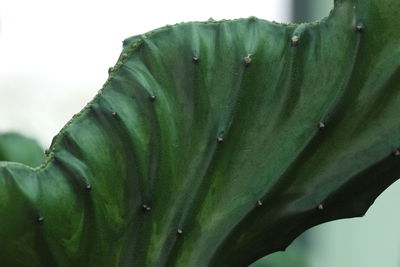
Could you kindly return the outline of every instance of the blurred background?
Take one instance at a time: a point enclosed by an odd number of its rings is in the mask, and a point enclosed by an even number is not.
[[[282,22],[293,22],[300,23],[318,20],[328,15],[334,0],[248,0],[244,1],[232,0],[204,0],[200,1],[176,0],[162,1],[158,0],[136,1],[102,1],[12,0],[0,0],[0,132],[15,131],[37,139],[44,149],[48,147],[52,139],[69,119],[93,98],[107,78],[107,69],[116,62],[122,47],[122,40],[130,36],[140,34],[165,25],[185,21],[204,21],[211,17],[216,20],[255,16],[260,18]],[[400,201],[400,185],[398,181],[381,195],[363,218],[341,220],[314,227],[301,236],[284,252],[280,252],[259,261],[251,266],[258,267],[400,267],[400,210],[396,208]]]

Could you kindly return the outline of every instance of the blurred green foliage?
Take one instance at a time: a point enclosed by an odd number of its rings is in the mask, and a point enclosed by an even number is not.
[[[43,151],[38,142],[33,139],[24,136],[16,133],[5,133],[0,135],[0,161],[9,161],[21,163],[27,165],[31,167],[35,167],[41,164],[45,157]]]

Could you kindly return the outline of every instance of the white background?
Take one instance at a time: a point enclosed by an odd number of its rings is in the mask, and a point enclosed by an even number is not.
[[[178,0],[159,1],[155,0],[141,1],[76,1],[36,0],[32,1],[10,0],[2,0],[0,7],[1,30],[0,35],[0,132],[12,130],[34,137],[47,147],[65,123],[87,103],[93,98],[107,78],[107,69],[114,65],[121,50],[123,39],[152,30],[165,25],[185,21],[204,21],[212,17],[217,20],[256,16],[272,20],[287,21],[290,13],[289,0],[282,1],[254,0],[239,1],[225,0],[204,0],[200,1]]]

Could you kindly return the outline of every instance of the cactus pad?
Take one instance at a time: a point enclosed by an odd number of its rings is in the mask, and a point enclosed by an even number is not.
[[[164,27],[144,35],[127,39],[118,62],[109,70],[110,76],[97,96],[61,130],[54,140],[48,157],[40,167],[34,169],[13,163],[0,163],[0,260],[6,266],[246,266],[262,256],[283,249],[298,235],[314,225],[341,218],[362,216],[377,196],[400,176],[400,47],[400,21],[398,17],[399,0],[337,0],[329,17],[317,23],[294,25],[282,25],[254,18],[223,21],[193,22]]]

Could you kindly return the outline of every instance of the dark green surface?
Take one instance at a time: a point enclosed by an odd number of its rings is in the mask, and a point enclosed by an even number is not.
[[[249,266],[254,267],[278,267],[282,266],[289,267],[309,267],[310,253],[311,252],[310,247],[305,244],[307,240],[314,242],[314,237],[308,233],[304,233],[296,239],[284,252],[278,252],[265,256]],[[328,15],[333,6],[334,0],[292,0],[292,15],[290,21],[296,23],[313,22],[319,20]]]
[[[376,197],[400,175],[400,158],[393,153],[400,145],[400,92],[399,61],[400,21],[398,17],[400,2],[393,0],[339,0],[330,17],[319,24],[295,25],[278,25],[254,18],[230,21],[182,24],[162,28],[141,37],[135,37],[126,41],[124,50],[103,89],[85,109],[66,125],[52,143],[50,157],[38,168],[34,169],[11,163],[0,163],[0,258],[5,266],[245,266],[262,256],[285,248],[297,235],[314,225],[335,219],[363,215]]]
[[[40,165],[43,161],[45,157],[42,149],[38,143],[33,139],[24,136],[16,133],[4,133],[0,135],[0,161],[7,161],[18,162],[30,166],[35,167]]]

